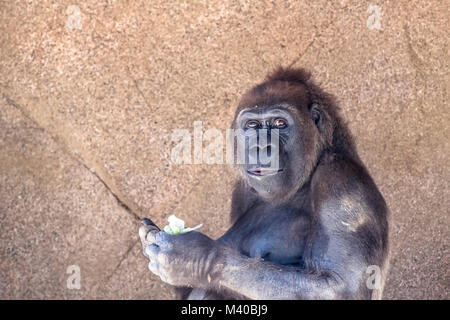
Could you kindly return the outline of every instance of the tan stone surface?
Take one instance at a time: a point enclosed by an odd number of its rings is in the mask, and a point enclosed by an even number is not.
[[[0,105],[0,220],[1,229],[0,236],[0,298],[97,298],[106,281],[115,271],[117,265],[137,240],[135,229],[138,224],[134,217],[118,204],[116,199],[98,178],[35,123],[24,117],[20,110],[3,100]],[[77,265],[80,269],[81,288],[76,291],[67,289],[67,268],[72,265]]]
[[[204,233],[217,237],[227,228],[233,176],[229,167],[218,165],[175,165],[170,161],[171,131],[180,128],[192,129],[193,121],[203,121],[204,128],[227,129],[241,93],[264,77],[277,64],[309,67],[318,82],[338,97],[343,113],[356,137],[358,149],[391,208],[393,221],[391,271],[385,293],[385,298],[450,298],[449,252],[450,162],[449,60],[449,1],[380,1],[382,31],[367,28],[368,1],[241,1],[173,1],[104,1],[0,1],[0,80],[2,153],[0,157],[0,298],[33,298],[50,297],[73,298],[169,298],[171,294],[166,286],[150,275],[136,241],[134,216],[149,216],[162,225],[169,213],[175,213],[192,225],[202,222]],[[73,257],[85,264],[90,280],[76,293],[65,289],[65,264]],[[66,11],[69,5],[79,5],[82,29],[71,29],[66,26],[69,15]],[[112,194],[131,210],[124,209]],[[38,225],[28,223],[37,216]]]

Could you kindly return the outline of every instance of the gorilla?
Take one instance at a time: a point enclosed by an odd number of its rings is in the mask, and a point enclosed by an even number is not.
[[[310,79],[310,73],[304,69],[286,68],[279,67],[262,82],[243,94],[231,127],[237,130],[258,132],[265,130],[268,134],[265,140],[258,137],[246,145],[246,161],[238,165],[240,176],[232,195],[231,217],[232,227],[216,241],[199,232],[192,232],[180,235],[168,235],[146,219],[139,232],[145,255],[149,260],[149,269],[163,281],[174,286],[180,299],[380,299],[388,266],[388,229],[389,211],[381,194],[358,155],[350,132],[340,116],[334,97],[324,91]],[[270,156],[278,154],[278,164],[274,169],[259,161],[263,152]],[[257,161],[248,161],[250,151],[257,154]]]

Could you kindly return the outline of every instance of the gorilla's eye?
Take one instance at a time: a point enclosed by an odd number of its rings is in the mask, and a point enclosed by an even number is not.
[[[278,118],[280,119],[276,119],[273,123],[273,127],[276,128],[280,128],[278,129],[285,128],[287,125],[287,121],[284,119]]]
[[[248,128],[256,128],[260,126],[260,123],[258,121],[254,120],[250,120],[246,122],[245,127]]]

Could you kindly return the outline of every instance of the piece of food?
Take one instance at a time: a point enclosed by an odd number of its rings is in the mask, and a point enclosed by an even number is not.
[[[170,215],[168,219],[169,225],[164,226],[164,231],[169,234],[171,235],[182,234],[193,231],[201,227],[203,225],[201,224],[191,228],[185,228],[185,224],[183,220],[178,218],[174,215]]]

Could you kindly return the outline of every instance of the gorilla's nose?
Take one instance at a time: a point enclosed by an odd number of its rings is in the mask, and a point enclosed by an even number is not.
[[[274,156],[278,149],[272,144],[266,144],[264,145],[256,145],[252,146],[249,150],[249,164],[256,164],[262,166],[266,166],[271,164],[272,158]]]
[[[259,152],[261,153],[265,153],[269,158],[271,155],[272,148],[271,145],[267,145],[261,148],[259,148]]]
[[[266,155],[270,157],[272,151],[272,147],[271,145],[259,146],[261,145],[256,145],[252,147],[251,146],[250,150],[249,150],[251,154],[253,154],[257,155],[258,153],[265,152]]]

